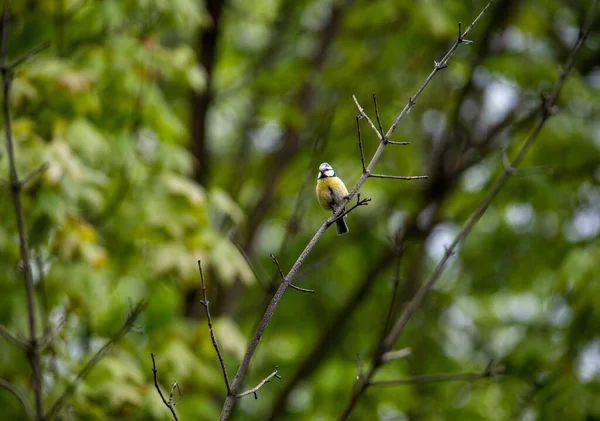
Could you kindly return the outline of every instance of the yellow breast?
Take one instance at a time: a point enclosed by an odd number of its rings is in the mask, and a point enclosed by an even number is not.
[[[343,201],[344,197],[348,195],[348,192],[342,180],[337,177],[327,177],[317,180],[316,192],[319,203],[325,210],[334,210]]]

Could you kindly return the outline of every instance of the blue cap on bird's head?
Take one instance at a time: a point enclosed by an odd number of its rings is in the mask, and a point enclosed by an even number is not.
[[[326,162],[320,164],[319,169],[318,179],[335,176],[335,173],[331,165]]]

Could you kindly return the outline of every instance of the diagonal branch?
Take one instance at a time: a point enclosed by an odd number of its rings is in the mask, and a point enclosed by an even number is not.
[[[153,353],[151,353],[152,362],[154,367],[152,368],[155,387],[157,390],[165,406],[167,406],[171,412],[175,421],[179,421],[175,411],[173,401],[173,397],[174,389],[179,386],[176,381],[172,384],[170,396],[168,402],[163,394],[157,379],[157,372],[156,368],[155,357]]]
[[[360,194],[361,193],[357,194],[357,201],[355,205],[341,214],[336,217],[330,222],[328,226],[332,225],[334,223],[338,220],[343,218],[356,208],[363,206],[367,206],[369,204],[367,203],[371,201],[371,198],[365,198],[361,200],[360,198]]]
[[[552,93],[544,98],[541,105],[541,116],[533,130],[527,138],[518,153],[492,187],[475,212],[455,238],[429,278],[411,301],[392,329],[385,342],[388,347],[392,347],[401,334],[411,317],[427,296],[442,273],[446,264],[454,252],[460,241],[467,237],[475,225],[487,209],[497,194],[504,185],[521,162],[546,122],[554,113],[554,108],[560,92],[568,74],[574,62],[575,57],[589,33],[590,28],[600,0],[595,0],[587,20],[583,27],[570,55],[566,62],[557,82],[554,87]]]
[[[202,261],[198,260],[198,264],[199,270],[201,276],[203,300],[201,300],[201,304],[203,305],[206,311],[208,325],[211,337],[212,342],[218,357],[221,367],[228,396],[231,392],[230,384],[224,360],[217,342],[216,336],[215,336],[209,309],[209,303],[207,297],[204,277],[201,262]]]
[[[44,421],[49,421],[58,415],[62,408],[66,403],[69,397],[74,393],[78,386],[101,360],[106,352],[115,344],[119,341],[132,329],[137,318],[145,308],[147,304],[143,299],[132,309],[120,330],[115,333],[96,353],[81,370],[70,384],[66,388],[62,394],[48,412],[44,416]]]
[[[270,256],[273,260],[276,265],[281,278],[283,283],[285,281],[285,277],[282,270],[278,260],[276,256],[274,254],[270,254]],[[315,293],[315,291],[311,289],[308,289],[302,288],[290,283],[290,287],[297,290],[302,292]]]
[[[16,166],[16,161],[12,135],[12,128],[9,101],[14,66],[18,65],[34,55],[37,50],[10,64],[7,64],[8,56],[8,40],[10,21],[9,2],[5,2],[3,14],[2,29],[2,38],[0,48],[0,57],[3,96],[2,107],[6,142],[9,164],[9,182],[11,190],[17,225],[21,258],[23,266],[25,281],[29,335],[29,356],[32,369],[36,419],[41,420],[43,416],[42,389],[42,369],[40,351],[37,340],[37,333],[34,289],[25,218],[21,198],[21,193],[23,185],[19,178]]]
[[[19,336],[15,335],[8,329],[3,325],[0,325],[0,335],[6,340],[15,346],[23,351],[28,352],[30,351],[30,344],[25,340],[20,338]]]
[[[278,366],[275,366],[275,368],[273,372],[259,383],[258,385],[251,389],[244,392],[240,393],[235,396],[236,398],[240,398],[247,395],[252,394],[254,394],[255,399],[258,399],[257,392],[261,387],[270,382],[270,380],[274,377],[281,379],[281,377],[278,373]]]
[[[541,105],[541,116],[516,156],[491,188],[474,213],[461,230],[447,249],[443,257],[427,280],[408,304],[395,323],[383,342],[383,351],[391,349],[400,337],[411,318],[426,298],[441,275],[448,261],[454,253],[457,245],[468,236],[472,229],[487,209],[495,197],[511,176],[514,170],[521,162],[546,122],[556,111],[556,103],[565,80],[573,65],[575,57],[589,33],[600,0],[595,0],[588,17],[583,25],[578,39],[573,48],[553,89],[551,94],[544,96]],[[356,387],[346,407],[338,420],[343,421],[347,419],[359,398],[369,385],[372,378],[382,363],[381,354],[374,356],[370,370],[360,381]]]
[[[36,55],[50,46],[50,42],[45,42],[33,48],[23,56],[15,60],[8,64],[8,66],[11,70],[14,69],[25,62],[31,59]]]
[[[27,414],[30,419],[35,419],[35,413],[23,392],[14,384],[0,377],[0,388],[3,388],[14,394],[19,400],[22,404]]]
[[[504,367],[502,366],[492,368],[488,368],[480,372],[450,373],[445,373],[429,375],[419,375],[398,379],[390,380],[372,381],[367,384],[370,386],[376,386],[380,387],[422,383],[453,381],[464,380],[473,380],[496,377],[502,375],[504,372]]]
[[[429,178],[427,175],[419,176],[398,176],[379,174],[369,174],[368,176],[372,178],[390,179],[403,180],[428,179]]]
[[[406,114],[409,108],[414,105],[415,101],[433,78],[439,69],[445,65],[458,46],[463,42],[464,38],[475,24],[490,6],[491,2],[487,5],[457,41],[444,57],[441,62],[436,64],[434,69],[413,97],[409,101],[381,141],[366,169],[348,195],[333,213],[321,226],[301,253],[281,284],[280,284],[266,309],[260,322],[251,340],[233,381],[231,387],[233,394],[238,392],[248,370],[250,362],[256,350],[266,328],[280,300],[309,254],[331,224],[344,213],[344,209],[347,204],[358,192],[367,179],[381,155],[386,145],[398,124]],[[229,419],[235,402],[235,396],[228,396],[223,406],[220,419],[224,421]],[[360,112],[367,120],[377,134],[381,136],[369,118],[368,118],[356,100]]]

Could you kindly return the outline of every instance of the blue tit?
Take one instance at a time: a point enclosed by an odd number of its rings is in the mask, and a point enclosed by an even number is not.
[[[316,192],[319,203],[324,209],[334,211],[341,205],[345,197],[348,196],[348,191],[342,180],[337,177],[332,167],[327,163],[322,163],[319,167],[318,179],[317,180]],[[344,218],[341,218],[336,221],[336,231],[338,235],[347,234],[349,230]]]

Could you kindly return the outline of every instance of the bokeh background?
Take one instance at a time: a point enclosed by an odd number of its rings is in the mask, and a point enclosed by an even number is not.
[[[46,162],[50,168],[26,187],[23,196],[34,274],[38,326],[53,338],[42,354],[44,406],[48,409],[94,353],[120,329],[132,307],[143,298],[148,305],[131,330],[104,357],[69,398],[57,420],[170,420],[171,416],[154,389],[150,353],[155,353],[159,379],[166,390],[177,379],[181,392],[176,409],[181,420],[216,420],[226,393],[202,308],[197,260],[202,258],[215,327],[231,378],[279,278],[269,253],[273,252],[287,271],[327,215],[318,205],[313,192],[318,164],[329,161],[350,188],[361,175],[352,93],[374,118],[372,94],[377,94],[382,122],[386,129],[457,37],[457,22],[469,23],[487,3],[481,0],[250,0],[21,0],[13,0],[8,57],[13,60],[46,40],[52,46],[16,69],[9,99],[18,167],[21,177]],[[396,312],[410,299],[503,168],[503,156],[513,156],[539,115],[540,95],[552,89],[592,1],[506,0],[495,2],[469,35],[474,44],[460,46],[446,69],[439,73],[395,132],[392,140],[411,142],[409,146],[388,146],[375,169],[380,174],[430,176],[429,180],[405,181],[369,179],[360,192],[373,202],[349,215],[350,234],[339,238],[329,229],[302,267],[295,284],[316,290],[315,295],[288,290],[276,311],[251,364],[246,386],[255,385],[278,365],[282,377],[238,402],[234,420],[335,420],[347,402],[361,366],[366,367],[380,335],[397,280]],[[505,366],[506,376],[491,379],[372,388],[362,396],[351,420],[600,420],[600,248],[600,18],[596,20],[561,95],[558,115],[549,120],[522,166],[528,169],[512,178],[460,248],[429,298],[412,320],[396,348],[411,348],[412,356],[386,364],[375,379],[393,379],[412,375],[483,370],[491,360]],[[17,335],[27,337],[27,309],[11,190],[2,187],[0,199],[0,323]],[[32,401],[31,368],[26,354],[0,338],[0,377],[13,383]],[[0,406],[5,420],[27,419],[23,408],[13,394],[0,388]],[[377,147],[377,139],[365,123],[362,132],[367,159]],[[9,178],[4,130],[0,150],[0,177]],[[399,260],[393,244],[401,244],[405,251]]]

